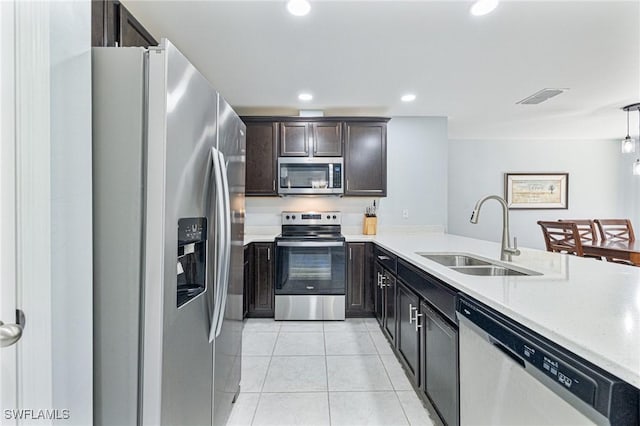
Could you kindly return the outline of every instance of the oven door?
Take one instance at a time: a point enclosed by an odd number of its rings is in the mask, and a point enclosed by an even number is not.
[[[276,295],[345,295],[346,265],[345,245],[344,241],[335,240],[329,241],[317,241],[284,239],[276,241]]]

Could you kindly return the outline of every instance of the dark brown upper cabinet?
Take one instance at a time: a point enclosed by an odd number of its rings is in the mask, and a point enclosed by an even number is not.
[[[343,143],[342,138],[342,122],[314,122],[312,126],[313,152],[313,157],[342,157],[342,147]]]
[[[157,46],[158,42],[144,27],[119,1],[109,0],[93,0],[92,5],[92,45],[97,46],[144,47]]]
[[[345,122],[345,196],[368,196],[383,197],[387,195],[387,151],[386,144],[387,122]]]
[[[246,126],[246,173],[245,194],[248,196],[277,196],[277,187],[276,183],[277,175],[277,158],[278,134],[279,124],[274,122],[252,122],[245,118],[244,119]]]
[[[287,157],[302,157],[309,156],[310,150],[310,146],[309,142],[310,136],[310,123],[302,122],[282,122],[280,125],[280,156]]]

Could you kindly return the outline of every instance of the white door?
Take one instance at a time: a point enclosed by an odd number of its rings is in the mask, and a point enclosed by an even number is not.
[[[2,138],[0,153],[0,306],[0,353],[0,424],[15,425],[50,424],[67,416],[54,405],[53,356],[55,352],[51,337],[56,327],[52,318],[51,271],[51,240],[53,220],[51,206],[51,128],[50,117],[51,87],[49,4],[44,2],[1,1],[0,6],[0,80],[1,94],[0,131]]]
[[[15,124],[14,97],[14,19],[12,2],[0,2],[0,158],[0,321],[11,323],[15,321],[16,304],[15,231]],[[6,410],[16,407],[17,383],[17,358],[16,345],[5,346],[0,341],[0,392],[0,406],[3,410],[0,414],[0,424],[16,424],[16,421],[7,416]]]

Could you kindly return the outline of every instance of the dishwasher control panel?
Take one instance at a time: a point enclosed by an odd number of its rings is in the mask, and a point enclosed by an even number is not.
[[[637,424],[640,419],[640,392],[636,388],[522,325],[482,304],[459,293],[456,313],[460,322],[465,322],[487,341],[521,366],[531,375],[598,424],[608,424],[612,426]]]
[[[523,366],[527,364],[534,367],[583,401],[590,405],[594,406],[597,385],[594,380],[571,367],[557,357],[533,343],[523,335],[507,328],[498,321],[488,316],[476,307],[469,304],[464,301],[460,301],[459,313],[470,320],[488,334],[492,343],[500,348],[503,352],[509,351],[512,358]]]

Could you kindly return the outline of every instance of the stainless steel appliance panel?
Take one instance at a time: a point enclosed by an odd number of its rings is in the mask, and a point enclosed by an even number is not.
[[[278,159],[278,194],[283,195],[340,195],[344,193],[344,174],[343,159],[340,157],[327,157],[323,158],[315,157],[302,158],[282,157]]]
[[[280,296],[275,296],[275,303],[274,320],[345,320],[345,296],[323,295],[282,295]]]
[[[213,213],[208,202],[212,186],[210,180],[210,153],[216,142],[217,95],[208,82],[171,43],[165,40],[160,48],[149,49],[149,137],[148,148],[149,164],[147,177],[148,197],[146,234],[161,237],[162,254],[154,252],[155,242],[148,240],[146,264],[164,271],[159,282],[149,276],[145,283],[147,295],[161,287],[163,292],[159,302],[163,308],[162,330],[160,423],[164,425],[211,425],[213,361],[213,346],[209,341],[211,311],[206,299],[214,291],[211,279],[213,262],[212,247],[216,239],[215,226],[208,226],[208,272],[205,292],[177,309],[176,253],[177,245],[177,227],[180,217],[207,217],[210,224],[214,225]],[[149,382],[144,382],[144,392],[151,391]],[[162,167],[156,167],[158,158]],[[154,349],[145,345],[145,351]]]
[[[229,417],[233,402],[238,394],[241,371],[241,350],[243,322],[243,301],[244,251],[243,247],[245,203],[244,197],[245,177],[245,125],[225,100],[218,95],[218,151],[222,154],[228,187],[227,211],[229,211],[227,228],[229,235],[227,252],[230,257],[224,268],[228,268],[226,272],[222,293],[221,317],[217,325],[215,341],[214,397],[213,425],[224,425]]]
[[[144,125],[144,48],[121,49],[92,48],[92,104],[93,232],[93,256],[94,368],[93,372],[94,396],[94,424],[98,426],[136,424],[138,417],[138,385],[141,287],[142,261],[143,171],[143,142],[142,137]],[[113,213],[117,205],[117,214]]]
[[[345,320],[345,309],[346,311],[345,302],[345,296],[323,296],[323,320]]]

